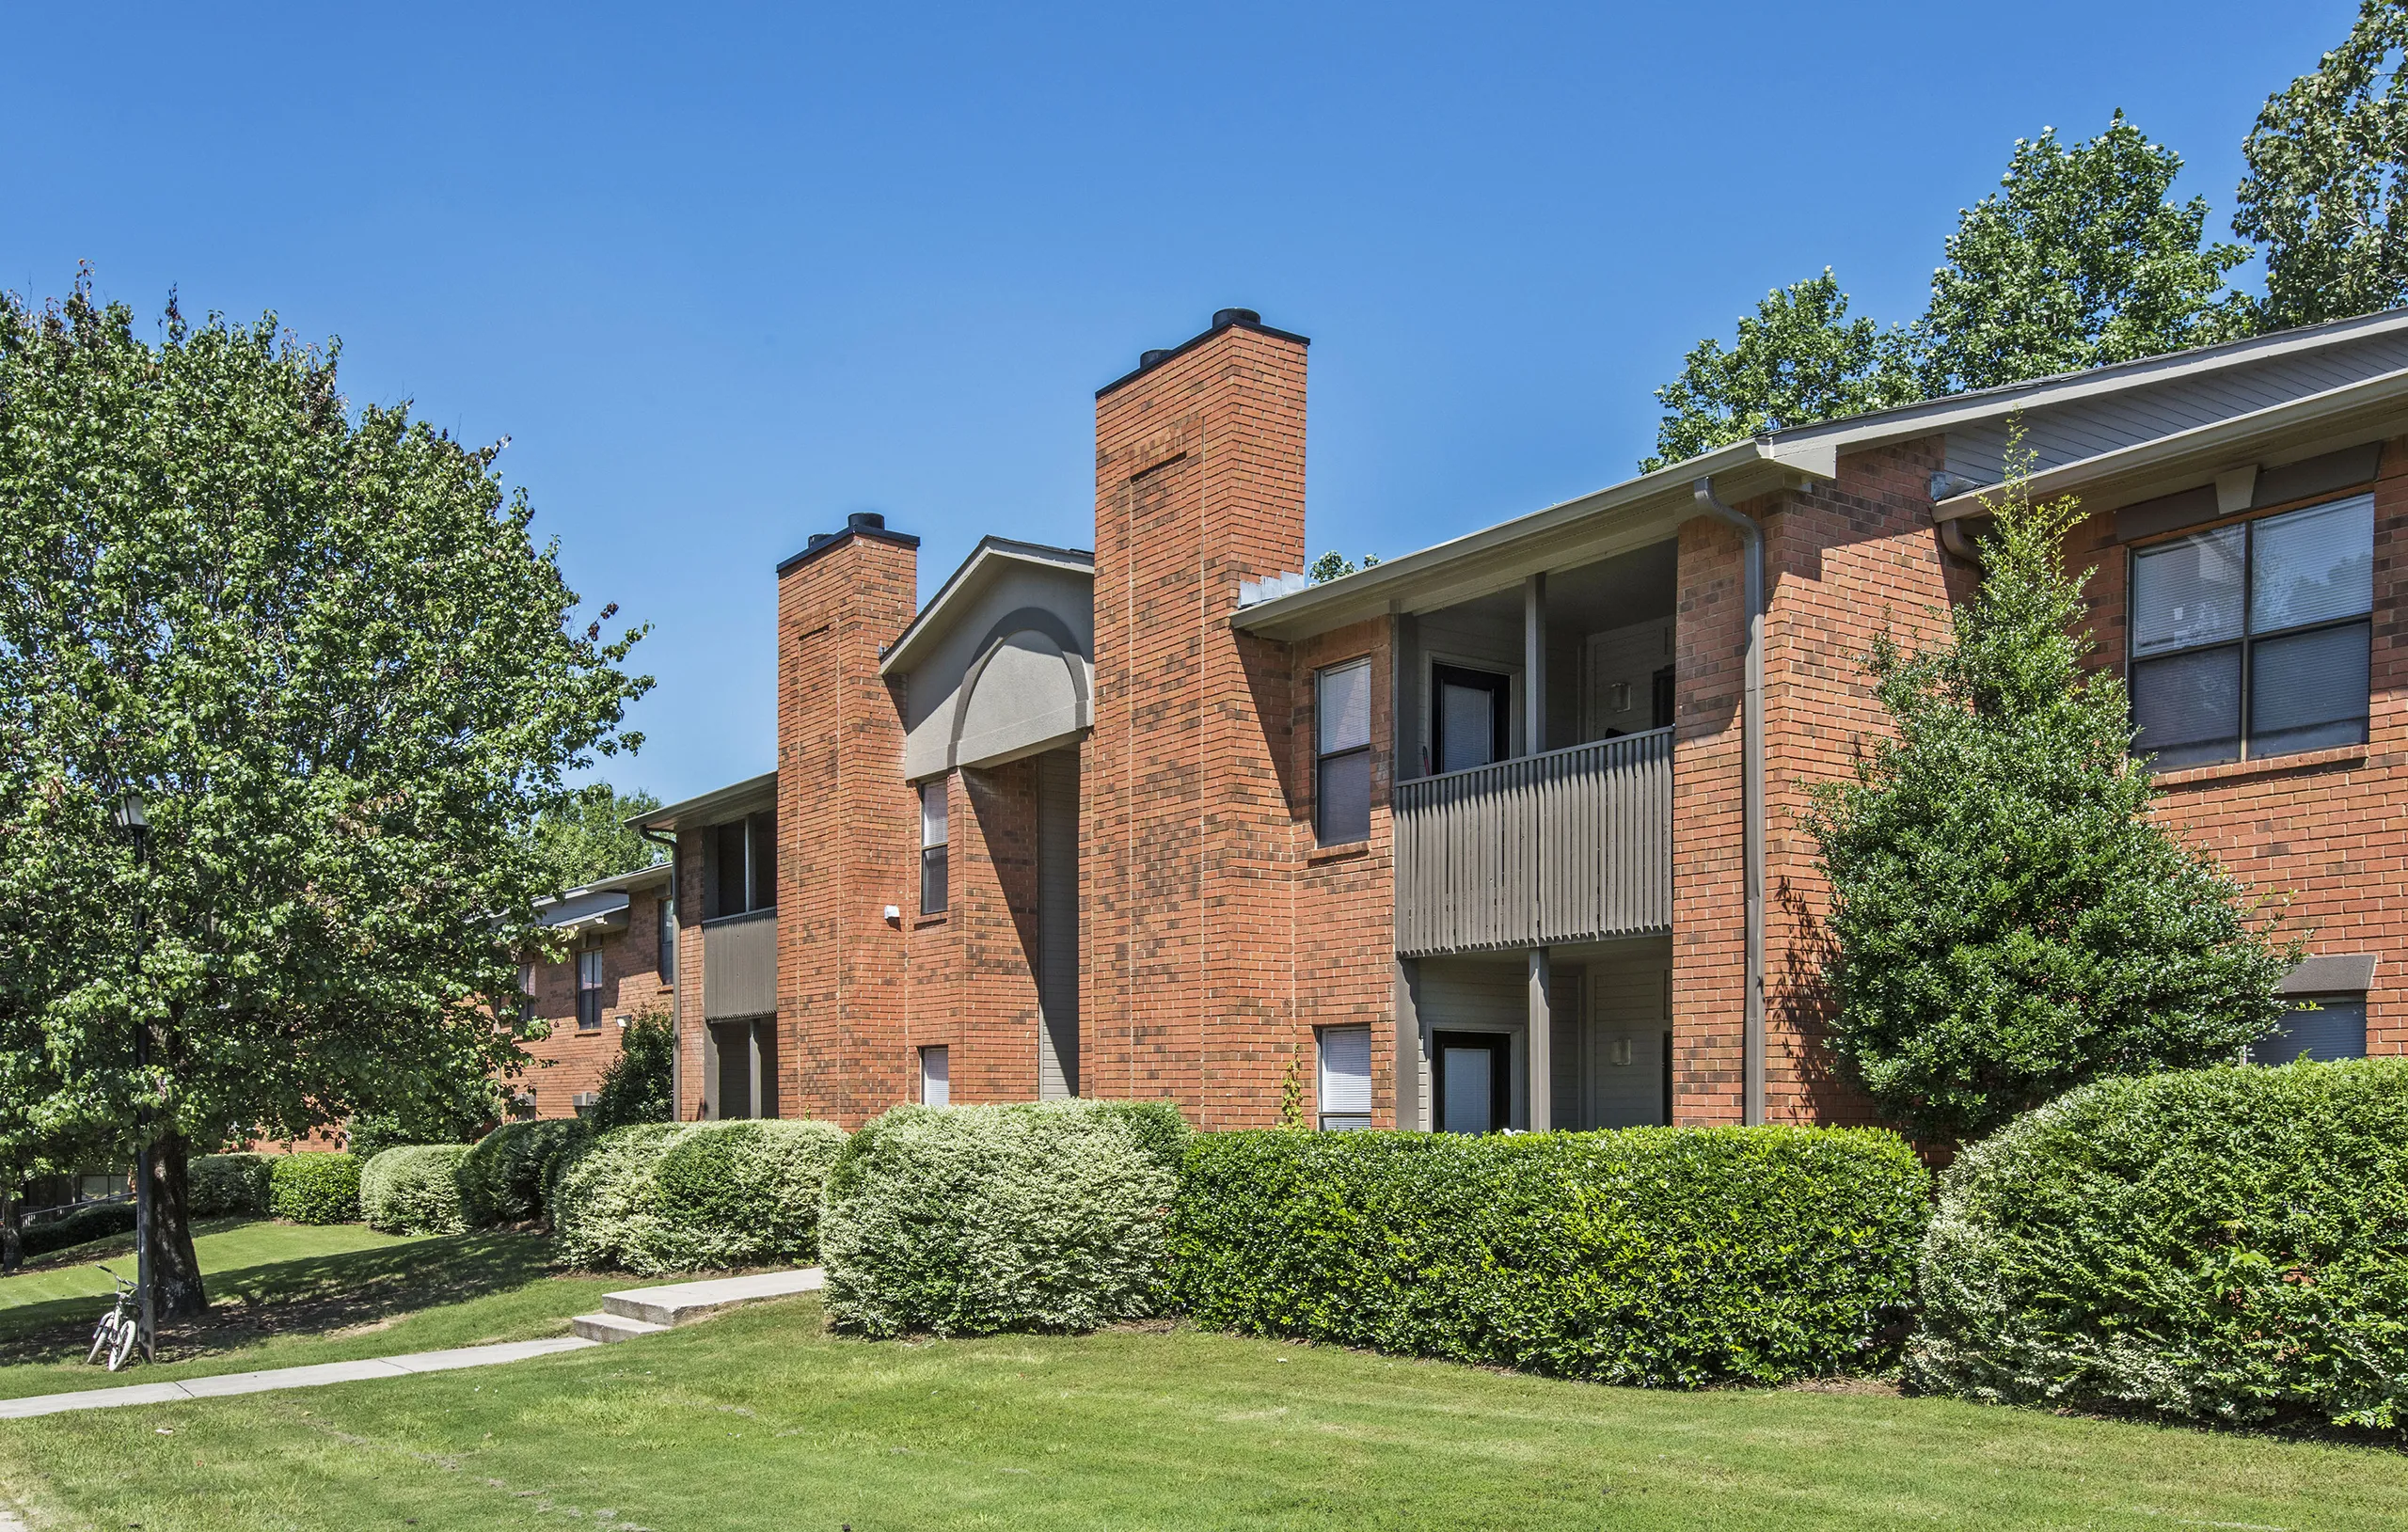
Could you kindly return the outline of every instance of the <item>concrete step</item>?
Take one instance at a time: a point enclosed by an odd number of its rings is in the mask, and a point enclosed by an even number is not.
[[[575,1317],[570,1320],[573,1333],[586,1339],[605,1343],[614,1343],[665,1331],[669,1326],[609,1313],[595,1313]]]
[[[824,1270],[816,1267],[733,1277],[692,1281],[605,1294],[604,1310],[610,1315],[663,1328],[690,1323],[734,1307],[820,1289],[824,1282]]]

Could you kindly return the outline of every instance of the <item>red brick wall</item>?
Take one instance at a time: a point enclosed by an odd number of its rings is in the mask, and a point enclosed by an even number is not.
[[[679,835],[675,856],[678,905],[676,940],[680,980],[674,994],[677,1022],[676,1117],[682,1121],[702,1120],[707,1100],[705,1034],[703,1003],[704,940],[701,925],[705,903],[703,837],[689,832]]]
[[[670,1011],[673,987],[658,973],[657,891],[645,890],[630,893],[627,926],[602,938],[601,1029],[582,1034],[577,1027],[576,949],[562,960],[537,963],[534,1016],[550,1026],[547,1038],[522,1045],[531,1064],[518,1079],[504,1082],[505,1091],[534,1093],[536,1115],[547,1118],[575,1116],[574,1096],[595,1091],[621,1047],[621,1019],[652,1010]]]
[[[904,906],[909,935],[906,1022],[911,1095],[918,1097],[917,1049],[933,1044],[948,1047],[950,1099],[956,1103],[1034,1100],[1038,1095],[1037,1042],[1039,1010],[1035,976],[1038,949],[1037,867],[1038,759],[1030,758],[988,770],[958,770],[948,778],[948,909],[941,915],[919,916],[916,871]]]
[[[900,775],[903,732],[897,702],[877,671],[880,650],[899,635],[916,606],[916,550],[893,537],[848,532],[782,575],[779,587],[778,1056],[780,1113],[835,1121],[849,1129],[906,1098],[915,1080],[906,1042],[906,929],[916,908],[916,795]],[[882,914],[890,904],[905,912],[892,924]]]
[[[1909,648],[1946,638],[1946,608],[1972,592],[1974,572],[1941,555],[1930,517],[1927,475],[1941,466],[1943,442],[1934,439],[1843,457],[1837,482],[1766,498],[1742,507],[1766,526],[1770,595],[1766,647],[1767,820],[1767,1119],[1775,1121],[1871,1121],[1869,1103],[1831,1074],[1814,981],[1823,959],[1817,922],[1828,909],[1829,889],[1813,868],[1814,845],[1799,820],[1812,783],[1844,776],[1861,746],[1889,727],[1857,662],[1885,626]],[[2270,899],[2283,900],[2317,952],[2385,954],[2369,1004],[2369,1051],[2408,1052],[2408,1004],[2389,958],[2408,934],[2408,907],[2393,895],[2408,864],[2408,827],[2400,813],[2408,748],[2408,643],[2402,643],[2400,549],[2408,545],[2408,442],[2391,443],[2377,489],[2376,613],[2369,747],[2169,774],[2159,801],[2166,822]],[[1739,832],[1740,545],[1736,533],[1702,520],[1683,528],[1680,553],[1675,899],[1676,1116],[1683,1123],[1739,1120],[1743,909]],[[2071,567],[2094,567],[2085,616],[2099,642],[2095,664],[2120,671],[2124,656],[2126,553],[2104,514],[2083,522],[2067,542]]]
[[[1201,1128],[1249,1126],[1276,1120],[1281,1077],[1302,1036],[1292,993],[1296,810],[1281,773],[1291,759],[1291,660],[1281,647],[1230,630],[1239,581],[1304,567],[1305,346],[1294,340],[1232,325],[1107,392],[1098,402],[1095,730],[1084,752],[1082,782],[1082,1091],[1103,1097],[1175,1099]]]
[[[1763,498],[1739,507],[1765,526],[1767,588],[1765,671],[1766,756],[1766,1120],[1864,1122],[1870,1105],[1830,1073],[1814,982],[1822,958],[1818,921],[1828,908],[1828,889],[1814,869],[1814,845],[1799,822],[1813,783],[1845,775],[1861,740],[1887,726],[1858,663],[1885,626],[1909,645],[1945,634],[1944,607],[1971,579],[1943,560],[1929,515],[1928,475],[1941,465],[1941,443],[1934,438],[1842,457],[1836,482]],[[1685,1123],[1738,1122],[1743,1114],[1744,923],[1741,726],[1745,631],[1740,535],[1719,523],[1697,519],[1681,529],[1676,655],[1674,1018],[1676,1120]]]
[[[2408,900],[2401,897],[2408,860],[2408,630],[2400,617],[2408,593],[2408,438],[2386,443],[2375,489],[2374,603],[2368,745],[2169,772],[2160,780],[2158,812],[2179,834],[2209,850],[2255,892],[2286,909],[2286,927],[2307,938],[2311,953],[2381,955],[2368,1005],[2368,1051],[2378,1054],[2408,1053],[2408,986],[2402,985],[2402,948],[2408,945]],[[2128,553],[2114,538],[2113,517],[2100,515],[2081,522],[2068,540],[2068,567],[2097,569],[2089,586],[2089,619],[2099,643],[2093,662],[2121,673],[2125,665]]]
[[[1396,780],[1392,622],[1383,619],[1335,630],[1294,647],[1289,779],[1291,782],[1292,953],[1296,1057],[1307,1123],[1319,1110],[1312,1028],[1368,1023],[1371,1029],[1372,1121],[1383,1128],[1395,1126],[1393,783]],[[1316,671],[1366,655],[1371,660],[1371,811],[1369,839],[1358,846],[1316,847],[1314,827],[1318,730]]]

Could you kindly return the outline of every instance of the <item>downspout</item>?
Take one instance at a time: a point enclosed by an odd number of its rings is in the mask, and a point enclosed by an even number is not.
[[[1755,521],[1717,499],[1710,476],[1693,482],[1693,498],[1700,512],[1735,528],[1743,540],[1744,600],[1748,620],[1742,719],[1743,792],[1743,878],[1745,897],[1745,1005],[1743,1028],[1743,1123],[1755,1127],[1765,1122],[1766,994],[1765,956],[1765,753],[1763,706],[1763,654],[1766,613],[1764,532]]]
[[[686,968],[681,953],[673,954],[673,1034],[671,1091],[673,1122],[681,1121],[683,1034],[682,990]],[[677,843],[673,834],[664,836],[649,826],[638,828],[638,834],[645,842],[665,847],[669,853],[671,900],[674,902],[678,893]],[[672,940],[682,940],[682,911],[672,926]]]

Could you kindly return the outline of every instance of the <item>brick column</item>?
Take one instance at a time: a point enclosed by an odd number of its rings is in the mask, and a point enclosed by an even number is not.
[[[885,907],[915,910],[917,798],[900,774],[903,732],[899,709],[878,670],[880,651],[898,636],[916,609],[916,540],[855,518],[847,529],[782,564],[779,576],[778,1066],[781,1114],[833,1120],[849,1129],[908,1097],[911,1081],[906,1035],[906,921],[888,923]]]

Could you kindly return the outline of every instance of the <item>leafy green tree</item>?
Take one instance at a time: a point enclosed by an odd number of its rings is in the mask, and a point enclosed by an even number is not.
[[[68,1143],[86,1133],[151,1142],[160,1312],[189,1315],[205,1304],[185,1212],[185,1146],[259,1131],[287,1137],[397,1101],[426,1100],[521,1062],[495,1002],[515,992],[515,955],[538,939],[531,903],[553,887],[528,828],[571,798],[566,777],[641,738],[620,729],[624,707],[651,684],[620,669],[640,633],[567,626],[578,606],[550,547],[532,544],[525,497],[504,494],[490,448],[466,448],[397,407],[349,406],[338,387],[337,355],[280,340],[274,321],[189,324],[170,301],[157,343],[137,338],[127,308],[97,305],[82,276],[63,305],[0,299],[0,1139]],[[150,831],[143,859],[111,819],[126,789],[142,793]],[[133,1067],[136,1029],[148,1034],[149,1068]]]
[[[579,789],[562,804],[544,811],[534,821],[532,834],[538,855],[549,869],[555,892],[646,867],[660,860],[664,853],[626,826],[626,819],[661,807],[659,798],[643,791],[620,795],[609,783],[595,782]]]
[[[1766,293],[1752,317],[1742,316],[1731,349],[1709,337],[1687,355],[1680,377],[1655,391],[1666,413],[1659,424],[1656,454],[1642,461],[1641,471],[1650,471],[1761,433],[1909,403],[1917,399],[1917,354],[1912,336],[1895,326],[1884,329],[1869,317],[1848,318],[1848,300],[1829,267],[1820,276]]]
[[[674,1119],[671,1090],[675,1043],[674,1022],[668,1011],[655,1009],[631,1017],[620,1037],[620,1052],[605,1072],[593,1111],[592,1125],[598,1131],[640,1122],[667,1122]]]
[[[1834,894],[1828,924],[1831,1044],[1841,1063],[1891,1120],[1931,1139],[1975,1138],[2083,1082],[2226,1062],[2278,1020],[2277,984],[2297,953],[2274,945],[2238,885],[2204,852],[2180,845],[2150,813],[2150,774],[2127,754],[2132,734],[2121,680],[2083,667],[2095,645],[2080,624],[2082,577],[2064,574],[2057,550],[2077,515],[2072,500],[2031,506],[2019,473],[2002,492],[1978,593],[1954,610],[1952,641],[1910,655],[1882,636],[1864,663],[1896,734],[1862,753],[1852,777],[1818,786],[1806,821]]]
[[[2165,197],[2183,163],[2176,152],[2148,139],[2117,110],[2099,137],[2067,147],[2048,128],[2035,140],[2019,140],[2000,189],[1965,212],[1946,245],[1946,262],[1936,273],[1924,322],[1923,391],[1932,396],[2012,383],[2188,348],[2246,332],[2251,317],[2246,298],[2225,288],[2226,274],[2250,257],[2246,246],[2201,243],[2208,204],[2201,197],[2178,205]]]
[[[1323,553],[1308,566],[1307,576],[1315,583],[1323,583],[1357,572],[1357,564],[1333,550]],[[1367,554],[1362,557],[1360,567],[1366,569],[1378,566],[1380,560],[1376,555]]]
[[[2364,0],[2358,19],[2342,45],[2323,55],[2318,68],[2268,99],[2242,149],[2249,172],[2239,187],[2234,232],[2261,244],[2266,257],[2266,292],[2258,318],[2263,328],[2281,328],[2353,316],[2408,302],[2408,83],[2400,71],[2403,50],[2408,50],[2408,5],[2400,0]]]
[[[388,1147],[472,1143],[502,1117],[504,1108],[501,1088],[490,1076],[437,1082],[436,1090],[408,1098],[390,1097],[353,1114],[344,1125],[347,1149],[365,1160]]]

